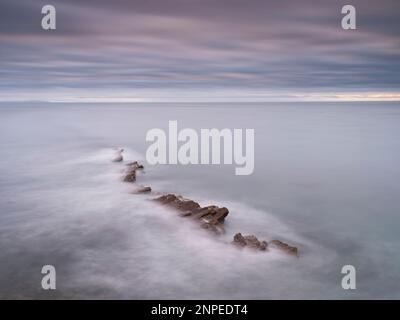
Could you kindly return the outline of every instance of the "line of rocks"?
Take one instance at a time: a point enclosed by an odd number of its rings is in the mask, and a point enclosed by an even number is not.
[[[174,209],[179,212],[180,217],[190,218],[194,221],[198,222],[202,228],[210,231],[218,235],[225,233],[224,222],[230,211],[225,207],[219,207],[214,205],[203,207],[198,203],[190,199],[187,199],[179,195],[171,194],[165,194],[152,200],[156,202]],[[279,240],[272,240],[268,243],[267,241],[261,241],[253,235],[249,235],[243,236],[240,232],[234,235],[232,243],[238,247],[243,248],[248,248],[261,251],[268,251],[270,247],[278,249],[290,255],[298,256],[298,251],[297,247],[291,246]],[[128,163],[123,180],[125,182],[133,183],[136,182],[137,171],[145,168],[135,160],[134,162]],[[132,193],[139,194],[144,194],[153,192],[150,186],[142,186]],[[116,157],[112,160],[115,162],[123,162],[122,153],[124,149],[118,149]]]

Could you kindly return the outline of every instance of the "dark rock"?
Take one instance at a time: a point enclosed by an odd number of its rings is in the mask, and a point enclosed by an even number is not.
[[[180,211],[189,212],[187,211],[192,212],[200,208],[200,206],[198,203],[191,200],[182,198],[181,196],[177,196],[173,194],[167,194],[155,199],[155,201],[159,201],[163,204],[167,204],[172,207]]]
[[[219,235],[225,233],[225,230],[223,226],[219,224],[217,225],[206,222],[203,222],[200,226],[204,229],[211,231]]]
[[[182,200],[178,199],[174,201],[173,204],[175,208],[181,211],[188,211],[192,212],[197,209],[201,207],[200,206],[198,203],[191,200]]]
[[[267,250],[269,244],[265,241],[259,241],[254,235],[244,236],[240,233],[236,233],[234,237],[233,243],[241,247],[248,247],[254,249],[263,251]]]
[[[293,246],[288,245],[288,244],[278,240],[272,240],[270,243],[271,247],[273,247],[281,250],[291,255],[299,256],[298,255],[298,248]]]
[[[206,206],[208,207],[199,208],[192,213],[194,219],[200,219],[204,217],[210,216],[210,217],[214,214],[215,214],[218,207],[214,206]]]
[[[192,200],[188,199],[184,199],[183,197],[172,194],[167,194],[153,200],[173,208],[179,211],[181,217],[189,217],[201,223],[201,227],[208,230],[212,231],[218,234],[224,233],[224,229],[222,225],[224,221],[226,216],[229,214],[229,210],[226,208],[220,208],[217,206],[212,206],[202,207],[196,202]]]
[[[136,180],[136,169],[134,168],[130,168],[127,172],[123,180],[125,182],[135,182]]]
[[[229,213],[229,211],[226,207],[222,207],[222,208],[217,209],[216,213],[213,218],[220,223],[224,223],[224,221],[226,217]]]
[[[229,214],[229,210],[226,207],[220,208],[216,206],[209,206],[207,207],[201,208],[193,212],[193,218],[196,219],[201,219],[206,222],[215,225],[220,223],[224,223],[225,217]]]
[[[137,163],[139,162],[136,161],[131,163],[127,164],[128,168],[124,177],[123,181],[128,182],[135,182],[136,180],[136,171],[140,169],[143,169],[143,166]]]
[[[127,164],[128,167],[134,167],[138,170],[144,169],[144,166],[140,164],[136,161],[132,162]]]
[[[168,195],[164,195],[159,197],[153,200],[163,203],[161,204],[168,204],[168,203],[173,201],[177,199],[177,198],[178,197],[173,194],[166,194]]]
[[[151,187],[147,186],[143,187],[142,187],[137,190],[136,189],[136,193],[148,193],[152,191]]]

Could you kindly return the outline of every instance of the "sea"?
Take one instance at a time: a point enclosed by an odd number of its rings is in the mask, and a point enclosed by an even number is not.
[[[400,299],[400,102],[335,102],[251,103],[140,103],[122,104],[100,103],[1,102],[0,108],[0,298],[5,299]],[[235,164],[191,165],[176,164],[152,165],[146,162],[146,151],[150,144],[146,139],[147,132],[155,127],[167,131],[169,121],[177,121],[179,129],[254,129],[254,172],[249,175],[235,175]],[[215,236],[173,211],[152,201],[156,194],[176,193],[205,205],[226,206],[230,212],[225,222],[226,234]],[[290,256],[276,250],[264,252],[238,248],[230,243],[237,232],[267,241],[277,239],[298,247],[299,257]],[[136,184],[122,183],[123,173],[129,161],[138,161],[146,167],[138,175]],[[56,269],[56,290],[42,289],[42,267],[50,264]],[[342,268],[348,265],[354,266],[356,288],[344,289]],[[111,162],[116,148],[124,148],[124,163]],[[140,185],[152,187],[154,194],[131,194]]]

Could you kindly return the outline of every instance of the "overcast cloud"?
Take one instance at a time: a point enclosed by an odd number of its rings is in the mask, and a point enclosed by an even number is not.
[[[290,97],[301,99],[309,97],[337,97],[362,94],[400,98],[400,18],[400,0],[350,0],[357,10],[357,30],[343,30],[340,25],[341,7],[350,1],[250,0],[167,0],[96,1],[60,0],[39,1],[31,0],[0,0],[0,100],[66,100],[70,99],[151,101],[164,100],[201,100],[211,96],[215,100],[278,100]],[[46,4],[53,4],[57,10],[57,31],[41,30],[41,7]]]

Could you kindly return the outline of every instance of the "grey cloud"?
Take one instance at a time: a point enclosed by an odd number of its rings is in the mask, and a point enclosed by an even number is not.
[[[219,88],[282,90],[327,88],[331,90],[347,90],[352,87],[367,90],[397,90],[400,84],[400,37],[400,1],[382,0],[352,0],[358,11],[358,31],[343,31],[340,27],[340,7],[347,3],[343,1],[255,0],[250,1],[234,0],[195,0],[97,1],[58,0],[50,1],[57,9],[57,30],[51,33],[40,29],[40,7],[48,2],[40,1],[17,1],[3,0],[0,21],[0,91],[52,88],[125,88],[130,91],[139,88],[195,88],[200,89]]]

